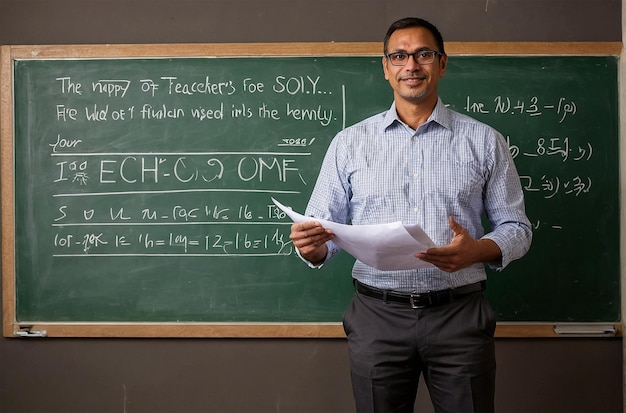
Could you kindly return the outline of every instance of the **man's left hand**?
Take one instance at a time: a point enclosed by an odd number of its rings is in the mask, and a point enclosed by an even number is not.
[[[455,221],[453,217],[449,217],[449,225],[454,234],[453,238],[449,244],[445,246],[431,248],[422,253],[416,253],[415,257],[419,259],[432,264],[444,271],[448,272],[452,272],[460,270],[478,262],[493,262],[501,260],[501,252],[496,243],[488,239],[476,239],[472,238],[465,228]]]

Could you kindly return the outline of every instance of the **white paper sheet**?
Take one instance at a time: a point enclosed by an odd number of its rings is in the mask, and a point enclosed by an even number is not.
[[[335,235],[333,242],[360,261],[380,270],[400,270],[433,267],[432,265],[416,258],[414,254],[435,246],[433,242],[419,225],[404,225],[400,222],[372,225],[351,225],[339,224],[331,221],[303,216],[272,198],[273,203],[287,214],[296,223],[310,221],[317,221],[325,228],[330,229]]]

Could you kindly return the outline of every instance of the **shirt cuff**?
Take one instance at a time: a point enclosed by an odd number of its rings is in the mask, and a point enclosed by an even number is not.
[[[331,240],[326,243],[327,247],[327,252],[326,256],[323,261],[319,264],[315,264],[311,262],[305,258],[301,255],[299,250],[296,247],[295,249],[297,256],[311,268],[318,269],[322,268],[325,263],[327,262],[335,255],[339,252],[340,248],[335,244]]]
[[[500,262],[486,263],[490,268],[499,271],[508,266],[511,262],[524,256],[529,249],[532,238],[532,229],[522,223],[513,223],[508,225],[500,227],[497,231],[487,234],[483,238],[489,239],[495,242],[501,250],[502,257]]]

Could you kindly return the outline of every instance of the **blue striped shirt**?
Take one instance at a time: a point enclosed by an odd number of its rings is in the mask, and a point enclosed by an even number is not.
[[[489,238],[498,245],[502,253],[502,261],[488,264],[498,270],[524,255],[530,247],[532,230],[525,212],[523,194],[518,174],[506,143],[502,135],[489,126],[449,109],[439,100],[429,119],[415,131],[398,119],[394,103],[389,110],[364,120],[339,132],[330,144],[306,211],[308,216],[354,225],[387,223],[399,221],[405,224],[419,224],[438,246],[447,245],[454,236],[447,219],[450,215],[475,238]],[[435,268],[393,271],[380,271],[357,260],[352,271],[353,277],[369,286],[407,292],[425,292],[457,287],[486,279],[485,264],[479,263],[451,274]],[[340,250],[331,240],[328,244],[327,261]],[[486,235],[482,223],[482,216],[488,217],[492,229]]]

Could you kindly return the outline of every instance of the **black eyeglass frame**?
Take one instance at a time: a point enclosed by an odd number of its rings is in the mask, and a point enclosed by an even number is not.
[[[397,66],[404,66],[408,63],[409,57],[412,57],[416,63],[422,65],[431,64],[435,61],[435,57],[444,55],[444,53],[435,50],[426,49],[420,50],[410,53],[403,51],[389,53],[384,55],[392,65]],[[428,62],[418,62],[418,55],[425,53],[432,53],[432,59]],[[391,57],[395,55],[401,55],[406,56],[406,61],[403,63],[395,63]]]

